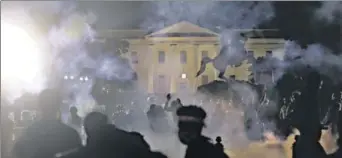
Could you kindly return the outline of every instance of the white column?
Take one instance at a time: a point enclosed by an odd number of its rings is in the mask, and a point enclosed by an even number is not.
[[[148,93],[154,93],[154,76],[155,78],[154,73],[154,61],[150,61],[150,63],[153,63],[147,68],[149,69],[148,72],[148,80],[147,84],[148,83],[147,87]],[[154,44],[149,44],[148,47],[148,56],[151,58],[148,60],[154,60],[155,53],[154,52]]]
[[[166,73],[170,75],[169,77],[170,81],[169,85],[170,87],[170,93],[177,93],[177,86],[178,86],[177,84],[178,74],[174,74],[173,72],[171,73]],[[174,55],[176,50],[177,50],[178,44],[175,44],[171,43],[170,46],[171,47],[170,50],[172,52],[169,52],[169,57],[171,58],[175,57],[172,55]]]
[[[214,44],[213,47],[214,45],[214,49],[216,52],[216,56],[218,56],[220,52],[220,48],[218,44]],[[214,73],[215,75],[214,80],[217,80],[218,78],[218,71],[214,69]]]
[[[195,69],[195,73],[197,73],[197,71],[198,71],[200,67],[199,66],[201,58],[200,60],[200,58],[201,54],[198,51],[198,46],[199,46],[198,44],[194,44],[193,46],[194,50],[193,53],[194,51],[194,58],[195,58],[194,62],[195,66],[194,65]],[[192,86],[191,84],[193,92],[196,92],[197,88],[199,84],[199,82],[198,84],[199,80],[200,79],[196,78],[194,79],[194,83],[192,83]]]

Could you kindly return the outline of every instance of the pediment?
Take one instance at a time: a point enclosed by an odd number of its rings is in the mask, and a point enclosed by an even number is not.
[[[217,37],[218,35],[218,34],[208,29],[204,28],[201,27],[186,21],[182,21],[182,22],[177,23],[162,29],[156,32],[150,34],[145,37]]]

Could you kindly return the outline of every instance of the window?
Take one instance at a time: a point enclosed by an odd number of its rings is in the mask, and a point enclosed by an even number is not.
[[[209,79],[207,75],[202,75],[202,84],[208,84],[209,83]]]
[[[185,64],[187,61],[187,56],[186,51],[181,51],[180,54],[180,60],[181,64]]]
[[[159,63],[164,63],[165,61],[165,52],[163,51],[159,51],[158,54],[158,59]]]
[[[202,60],[204,57],[208,57],[208,51],[202,51]]]
[[[138,56],[137,52],[133,51],[132,53],[131,51],[131,60],[133,64],[138,64]]]
[[[163,75],[158,75],[158,79],[160,80],[164,80],[165,78],[165,76]]]
[[[170,91],[170,81],[169,76],[162,75],[158,75],[156,76],[155,77],[155,78],[153,82],[154,86],[153,85],[154,89],[153,87],[155,93],[159,93],[160,94],[165,93],[169,93]]]

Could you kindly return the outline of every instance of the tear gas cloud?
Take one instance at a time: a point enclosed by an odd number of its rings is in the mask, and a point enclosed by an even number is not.
[[[132,79],[133,71],[128,66],[122,63],[121,59],[111,56],[107,56],[102,52],[88,52],[86,45],[94,40],[96,32],[90,27],[92,23],[96,23],[94,15],[78,11],[76,5],[66,5],[61,2],[52,2],[42,8],[48,10],[63,15],[59,23],[51,27],[47,37],[51,47],[51,57],[55,62],[54,66],[59,76],[63,77],[65,73],[69,73],[75,76],[79,75],[83,68],[90,68],[95,69],[95,73],[88,82],[75,84],[69,87],[69,91],[75,94],[75,99],[71,101],[70,105],[77,105],[83,111],[87,111],[84,104],[95,104],[90,92],[91,88],[94,83],[94,78],[99,77],[107,79],[117,78],[124,81]],[[141,28],[152,32],[180,21],[185,20],[216,31],[220,33],[222,45],[230,45],[239,51],[225,51],[226,58],[241,61],[245,56],[243,49],[244,44],[243,38],[231,33],[230,29],[250,29],[255,28],[261,23],[269,20],[273,18],[274,14],[271,2],[157,2],[149,2],[146,10],[150,10],[154,12],[149,14],[141,25]],[[190,104],[195,101],[205,108],[208,113],[208,128],[206,130],[210,137],[214,137],[218,135],[222,135],[228,147],[241,143],[245,140],[243,115],[246,115],[255,122],[260,122],[260,118],[257,115],[261,110],[270,111],[275,111],[278,103],[268,102],[267,96],[262,105],[257,105],[259,101],[259,95],[252,87],[247,84],[241,83],[233,83],[226,88],[235,93],[241,99],[245,106],[236,109],[228,106],[233,103],[219,99],[227,107],[223,107],[228,110],[223,120],[224,124],[222,127],[218,122],[209,121],[214,118],[214,111],[215,101],[203,102],[212,97],[206,94],[184,95],[180,98],[186,104]],[[298,61],[276,60],[271,60],[264,65],[257,65],[259,69],[273,69],[278,75],[275,80],[280,78],[286,68],[299,63],[312,65],[319,70],[323,72],[329,72],[321,67],[322,65],[335,66],[341,72],[341,56],[333,56],[329,51],[318,44],[311,45],[306,49],[302,49],[295,42],[289,41],[284,45],[284,52],[285,58],[294,58],[302,55],[302,59]],[[257,124],[248,131],[262,136],[261,126],[271,131],[276,127],[271,121]],[[126,98],[135,98],[135,102],[139,104],[146,104],[145,92],[141,92],[137,85],[138,92]],[[152,146],[161,146],[161,150],[171,148],[164,143],[155,141],[150,133],[143,131],[147,136]],[[136,115],[134,121],[142,124],[146,124],[146,118]],[[324,16],[330,17],[331,13],[326,13],[323,4],[322,11]],[[100,55],[95,57],[90,57],[88,53],[95,53]],[[170,157],[175,152],[166,151]],[[50,5],[53,9],[46,9]],[[237,139],[236,133],[240,135]],[[249,111],[243,114],[243,111]]]
[[[95,105],[95,101],[90,93],[93,85],[97,77],[110,80],[132,80],[134,71],[122,60],[117,57],[109,55],[103,55],[111,53],[97,52],[102,50],[92,50],[96,52],[88,52],[86,45],[95,41],[96,32],[90,26],[90,20],[88,20],[88,16],[94,14],[88,14],[80,12],[74,7],[72,9],[66,10],[69,12],[63,13],[64,17],[59,24],[51,29],[49,33],[49,39],[52,44],[55,55],[59,62],[56,68],[59,73],[63,74],[67,73],[72,74],[75,76],[79,76],[83,69],[93,69],[94,71],[87,82],[77,83],[71,86],[72,87],[71,92],[75,94],[75,102],[71,104],[79,108],[82,117],[88,112],[86,105],[93,106]],[[89,54],[97,54],[97,56],[90,57]],[[89,17],[92,19],[95,17]]]
[[[242,49],[241,44],[242,37],[237,36],[230,30],[235,29],[253,29],[263,22],[270,20],[274,17],[274,13],[271,2],[196,2],[196,4],[193,2],[155,2],[153,11],[157,13],[149,16],[141,26],[141,27],[152,32],[180,21],[185,20],[216,31],[220,33],[221,39],[221,45],[225,45],[234,44],[233,47]],[[256,65],[255,69],[270,70],[274,70],[274,82],[281,78],[285,70],[292,66],[305,65],[311,65],[319,71],[326,74],[328,72],[326,68],[333,66],[340,70],[341,70],[341,56],[337,56],[330,53],[328,49],[323,47],[319,44],[314,44],[305,49],[303,49],[293,41],[287,41],[284,47],[276,51],[283,51],[282,55],[277,54],[275,55],[277,59],[267,60],[262,64]],[[246,85],[242,86],[233,84],[232,87],[239,96],[246,99],[245,101],[253,105],[258,95],[252,88]],[[337,11],[339,9],[326,9],[335,6],[331,4],[324,3],[322,7],[316,11],[326,18],[330,18],[334,15],[332,10]],[[226,51],[226,56],[231,57],[233,61],[241,61],[245,56],[244,51]],[[255,111],[265,109],[274,109],[272,111],[276,112],[277,103],[272,102],[267,104],[268,108],[256,109],[251,108],[253,112],[246,115],[255,115]],[[217,131],[224,133],[231,132],[234,128],[234,124],[230,124],[226,129]],[[274,130],[275,126],[272,122],[264,122],[264,124],[269,124],[268,130]],[[283,60],[287,58],[293,59],[297,57],[301,56],[300,61],[295,61]],[[248,116],[251,118],[258,120],[253,116]],[[210,113],[211,110],[205,109]],[[243,124],[243,120],[239,123]],[[233,139],[229,137],[225,139]],[[255,126],[256,129],[250,129],[257,131]]]
[[[223,30],[228,28],[249,29],[258,26],[262,21],[269,20],[273,15],[273,8],[269,2],[220,2],[180,2],[174,1],[172,2],[153,2],[151,6],[146,6],[149,10],[153,11],[147,17],[145,21],[141,25],[141,27],[150,31],[155,31],[162,28],[173,24],[182,20],[190,21],[191,23],[198,24],[205,27],[209,28],[213,30],[221,29]]]
[[[93,23],[96,18],[93,14],[80,11],[75,3],[69,2],[48,2],[40,3],[16,2],[14,3],[6,3],[7,14],[1,16],[15,17],[13,21],[16,19],[22,18],[31,22],[37,20],[30,16],[32,12],[44,14],[48,17],[44,18],[51,18],[58,15],[60,17],[56,22],[47,24],[49,28],[45,38],[46,43],[38,43],[42,45],[47,44],[50,49],[44,50],[47,52],[46,59],[47,61],[45,67],[52,67],[51,73],[54,75],[48,80],[54,80],[54,76],[56,78],[63,79],[64,74],[71,74],[73,78],[80,75],[80,74],[84,68],[94,69],[94,73],[87,82],[73,84],[67,87],[68,93],[74,93],[76,98],[74,103],[71,105],[76,105],[82,109],[81,105],[90,100],[93,100],[90,94],[91,88],[96,77],[108,79],[130,80],[133,76],[133,70],[128,67],[117,57],[108,55],[106,57],[103,52],[95,52],[101,50],[96,50],[90,53],[86,47],[88,44],[94,42],[96,31],[92,29],[90,25]],[[24,10],[22,16],[15,12],[17,9]],[[94,58],[90,57],[89,54],[99,54]],[[49,82],[49,85],[45,84],[46,88],[54,82]],[[32,92],[29,88],[26,92]],[[2,3],[2,8],[6,5]]]
[[[228,45],[236,51],[224,51],[222,57],[227,59],[231,65],[237,64],[236,61],[241,61],[245,57],[244,46],[244,39],[231,29],[251,29],[257,26],[263,21],[270,20],[273,16],[273,8],[269,2],[260,2],[256,3],[252,2],[171,2],[155,2],[153,11],[157,13],[148,16],[144,23],[140,26],[150,32],[152,32],[180,21],[185,20],[216,31],[220,33],[221,45]],[[239,144],[245,140],[244,146],[247,141],[243,135],[237,141],[233,131],[240,131],[237,133],[244,133],[244,123],[242,111],[245,110],[242,108],[236,109],[230,107],[226,107],[229,112],[224,119],[224,125],[222,126],[217,122],[210,121],[214,116],[214,106],[216,106],[216,102],[222,99],[214,99],[210,97],[212,101],[206,102],[208,95],[204,94],[200,95],[198,94],[194,96],[185,97],[183,94],[180,99],[189,101],[184,101],[184,104],[190,104],[193,99],[203,101],[196,101],[208,112],[208,127],[206,131],[212,138],[218,135],[222,135],[225,140],[227,146]],[[228,88],[242,98],[244,98],[243,101],[247,106],[243,108],[250,109],[251,113],[247,113],[248,117],[257,120],[254,116],[256,112],[255,104],[258,100],[258,95],[253,88],[246,84],[242,84],[235,83],[226,88]],[[257,132],[260,127],[254,127],[250,130]],[[225,102],[225,106],[229,103]],[[275,128],[270,126],[269,128]]]
[[[342,10],[341,11],[342,6],[342,2],[340,1],[324,1],[323,3],[322,1],[322,6],[318,9],[316,10],[315,15],[316,13],[315,17],[319,19],[323,19],[322,18],[328,21],[329,22],[335,21],[336,20],[342,22],[340,21],[342,20],[337,18],[341,18]]]

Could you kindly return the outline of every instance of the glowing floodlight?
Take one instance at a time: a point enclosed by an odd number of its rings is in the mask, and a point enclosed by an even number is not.
[[[19,90],[30,88],[27,86],[31,86],[30,89],[33,88],[37,89],[42,87],[43,66],[43,60],[42,51],[39,49],[38,44],[30,35],[30,34],[23,29],[15,25],[7,23],[3,20],[1,20],[1,77],[2,81],[6,82],[7,88],[14,90]]]

